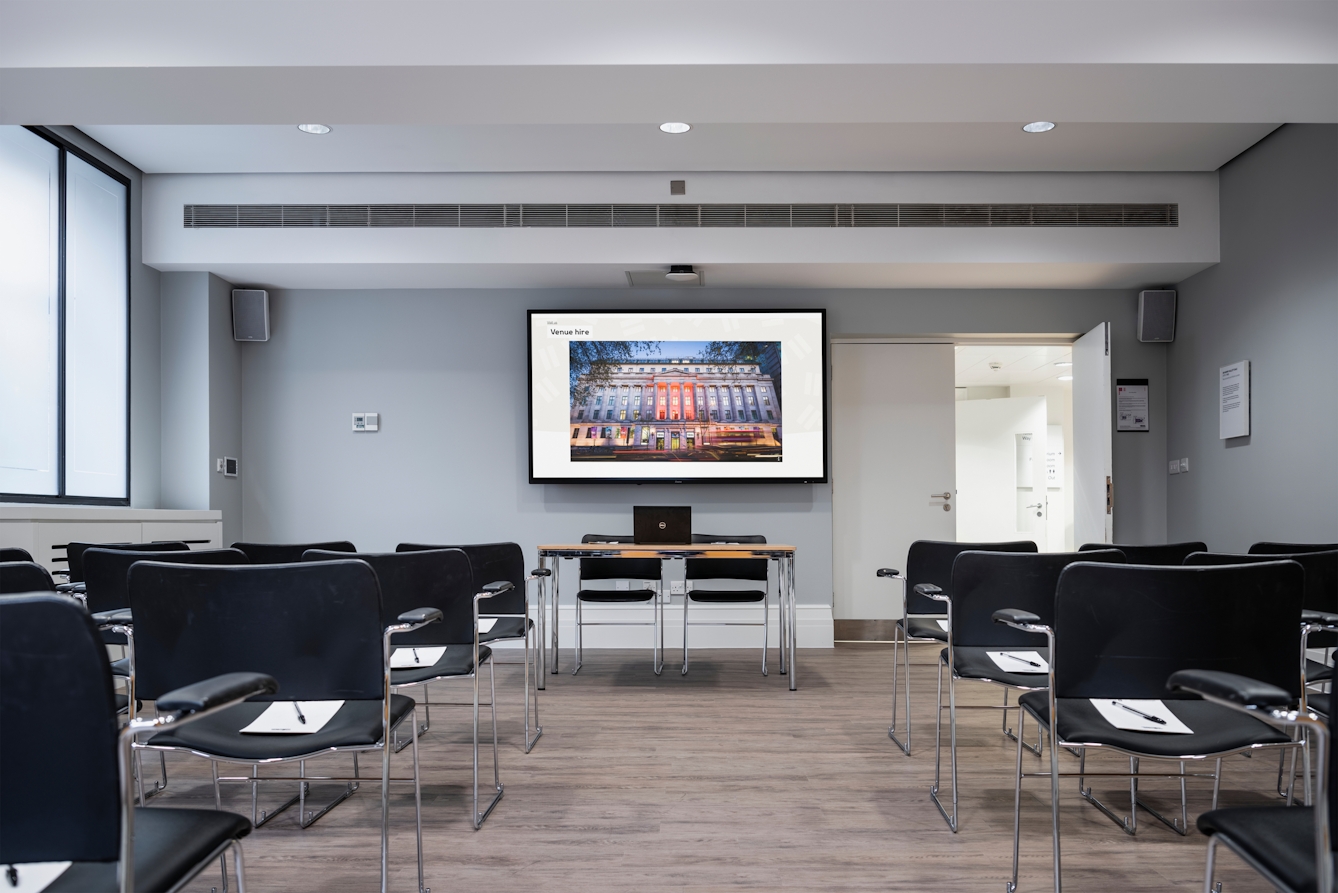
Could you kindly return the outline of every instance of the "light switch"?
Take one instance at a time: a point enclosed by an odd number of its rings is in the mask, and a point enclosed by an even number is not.
[[[379,413],[373,412],[356,412],[352,414],[352,430],[355,432],[374,432],[379,430]]]
[[[1179,459],[1180,473],[1189,473],[1189,457]]]
[[[1172,475],[1180,474],[1180,465],[1179,460],[1170,460],[1169,462],[1168,473]]]

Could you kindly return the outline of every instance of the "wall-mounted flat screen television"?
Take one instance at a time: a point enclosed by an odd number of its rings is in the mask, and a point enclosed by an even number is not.
[[[533,311],[529,311],[530,481],[536,483],[613,481],[726,482],[825,482],[827,477],[826,406],[827,346],[824,311]]]

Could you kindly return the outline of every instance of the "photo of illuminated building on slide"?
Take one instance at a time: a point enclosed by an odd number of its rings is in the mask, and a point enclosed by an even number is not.
[[[780,342],[664,341],[571,341],[570,346],[570,440],[572,460],[680,461],[695,462],[726,461],[781,461]]]

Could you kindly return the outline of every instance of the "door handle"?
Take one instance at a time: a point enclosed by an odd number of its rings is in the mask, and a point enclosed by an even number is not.
[[[949,490],[942,493],[930,493],[930,499],[941,499],[945,501],[942,503],[931,503],[931,505],[942,505],[943,511],[950,512],[952,507],[948,500],[950,501],[952,494]]]
[[[952,494],[948,490],[943,493],[931,493],[929,498],[940,498],[946,500],[950,500]]]

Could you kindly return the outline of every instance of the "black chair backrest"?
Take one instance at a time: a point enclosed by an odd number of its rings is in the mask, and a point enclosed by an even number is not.
[[[952,568],[957,555],[965,551],[979,551],[1025,553],[1035,553],[1039,550],[1033,541],[1022,541],[995,543],[962,543],[919,540],[914,542],[909,547],[905,572],[907,608],[908,614],[945,614],[947,609],[943,603],[921,596],[914,592],[914,585],[926,583],[940,587],[945,594],[952,594]]]
[[[960,553],[954,561],[952,573],[951,632],[954,646],[1044,647],[1047,643],[1044,634],[1029,633],[994,622],[992,616],[995,611],[1005,608],[1017,608],[1035,613],[1046,626],[1053,623],[1056,587],[1061,574],[1067,566],[1076,562],[1104,562],[1124,564],[1123,552],[1111,549],[1081,553],[1027,553],[971,551]]]
[[[579,575],[582,580],[661,580],[662,570],[661,558],[584,558],[579,560]],[[587,534],[582,537],[582,544],[614,543],[623,544],[633,543],[634,539],[632,535],[615,535]]]
[[[164,541],[149,543],[97,543],[75,542],[66,544],[67,566],[69,573],[69,582],[84,582],[86,578],[83,557],[87,549],[94,548],[118,550],[162,552],[189,550],[189,545],[180,541]]]
[[[515,588],[511,591],[497,595],[481,603],[480,610],[483,615],[523,615],[525,611],[526,589],[525,583],[526,571],[523,551],[517,543],[504,542],[482,544],[436,545],[405,543],[398,544],[395,552],[405,552],[446,549],[458,549],[468,556],[473,575],[473,589],[476,594],[488,583],[503,581],[512,583]]]
[[[32,562],[32,556],[27,550],[16,547],[4,547],[0,549],[0,563],[19,562]]]
[[[155,561],[173,563],[209,565],[235,565],[248,563],[246,556],[238,550],[230,549],[192,551],[140,551],[116,550],[94,547],[84,551],[84,563],[87,604],[90,614],[129,607],[127,583],[129,569],[137,561]]]
[[[1284,560],[1293,560],[1302,567],[1305,575],[1304,593],[1302,605],[1306,609],[1338,613],[1338,550],[1322,552],[1308,552],[1275,555],[1261,554],[1248,555],[1213,553],[1201,551],[1187,556],[1184,560],[1184,565],[1205,566],[1236,564],[1248,564]]]
[[[230,672],[262,672],[279,681],[281,695],[261,696],[254,700],[381,700],[384,690],[380,588],[375,574],[366,561],[344,560],[279,565],[197,566],[140,560],[132,566],[129,577],[130,606],[135,618],[136,692],[149,700],[189,683]]]
[[[443,619],[414,631],[395,635],[392,640],[393,646],[473,644],[473,620],[472,597],[480,590],[475,586],[470,562],[465,552],[459,549],[446,549],[384,553],[346,553],[309,550],[303,558],[307,561],[328,561],[354,557],[368,563],[375,572],[381,589],[383,627],[395,624],[402,613],[422,607],[439,608],[443,614]],[[488,603],[486,599],[480,606],[480,613],[484,613]]]
[[[38,594],[0,598],[0,770],[0,863],[71,861],[115,861],[119,856],[120,804],[117,762],[117,720],[107,654],[90,618],[77,602],[64,596]]]
[[[1086,543],[1080,546],[1079,551],[1084,552],[1099,550],[1117,549],[1124,553],[1128,564],[1167,566],[1180,566],[1187,556],[1193,553],[1206,551],[1206,545],[1201,542],[1185,542],[1171,544],[1139,545]]]
[[[1161,567],[1078,562],[1061,573],[1055,605],[1056,655],[1052,655],[1056,697],[1159,699],[1178,697],[1165,689],[1170,674],[1183,669],[1219,670],[1258,679],[1299,697],[1301,688],[1299,664],[1302,568],[1292,560],[1244,565]]]
[[[8,594],[32,592],[55,592],[55,584],[49,572],[43,567],[31,561],[0,561],[0,594]]]
[[[1329,543],[1325,544],[1313,543],[1307,544],[1301,543],[1257,542],[1250,546],[1248,553],[1252,555],[1283,555],[1313,552],[1324,552],[1338,550],[1338,543]]]
[[[312,550],[330,551],[354,554],[357,550],[353,543],[346,541],[331,541],[300,544],[277,544],[237,542],[230,546],[245,553],[251,564],[273,564],[302,562],[305,551]]]
[[[685,563],[685,579],[691,580],[712,579],[727,579],[757,581],[765,582],[768,578],[769,558],[688,558]],[[732,535],[692,534],[692,544],[734,543],[741,544],[763,544],[767,542],[765,535]]]

